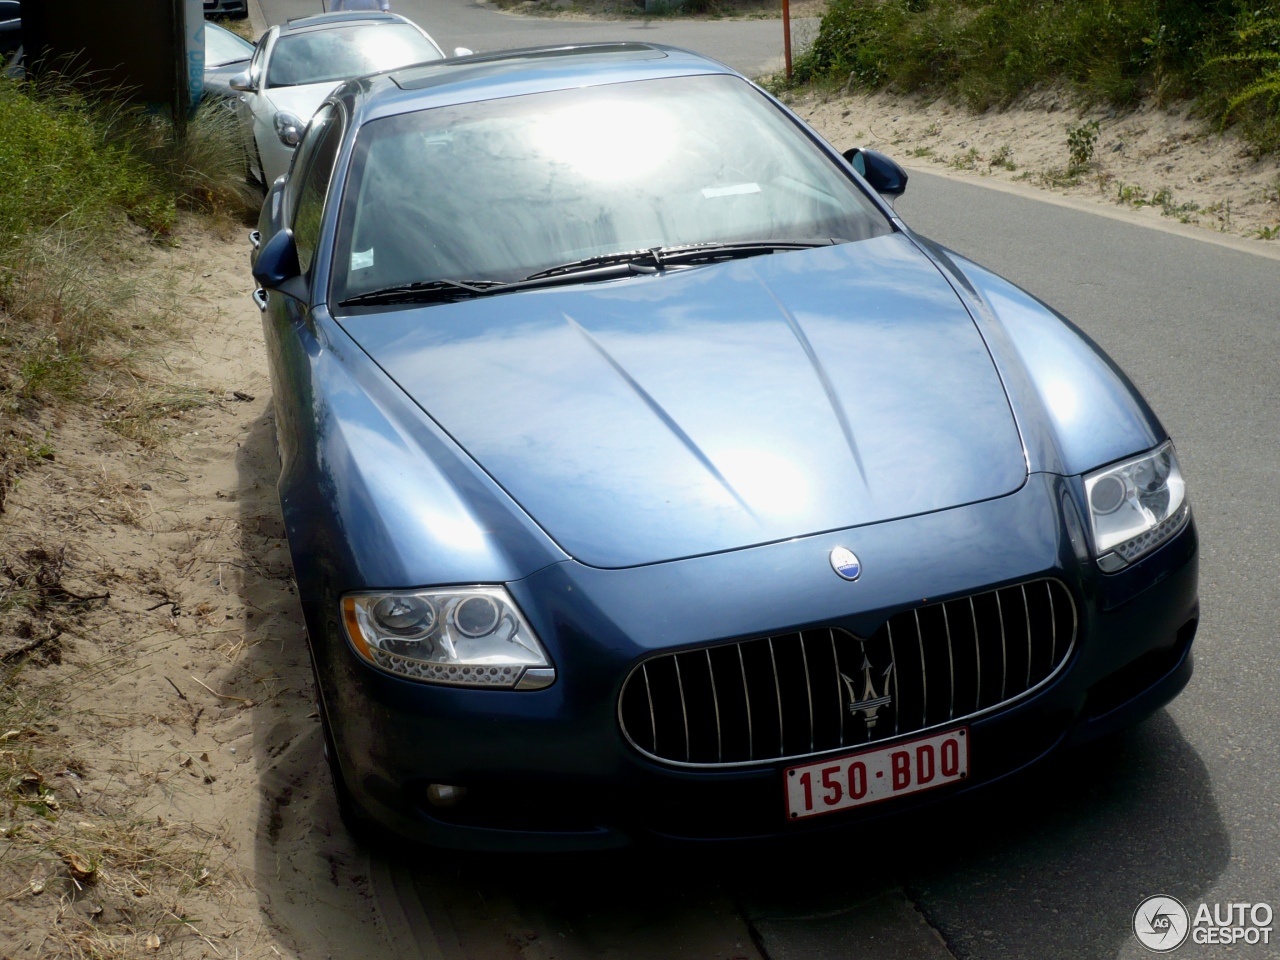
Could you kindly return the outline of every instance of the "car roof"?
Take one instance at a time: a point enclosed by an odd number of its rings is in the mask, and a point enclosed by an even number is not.
[[[447,59],[403,68],[353,81],[336,95],[350,102],[359,122],[439,106],[556,90],[664,77],[709,74],[738,75],[730,67],[693,52],[663,45],[631,42],[574,44],[526,48]]]
[[[290,19],[280,27],[280,36],[338,25],[363,22],[368,23],[396,23],[405,22],[404,18],[394,14],[370,11],[341,11]]]

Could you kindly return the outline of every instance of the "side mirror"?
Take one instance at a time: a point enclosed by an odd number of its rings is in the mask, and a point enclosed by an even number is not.
[[[453,57],[461,57],[470,56],[475,53],[472,49],[464,47],[455,47],[453,53]]]
[[[244,71],[235,75],[229,79],[228,84],[233,90],[244,92],[254,92],[254,87],[248,71]]]
[[[877,151],[860,148],[852,148],[843,152],[844,157],[858,173],[866,179],[869,185],[884,197],[895,199],[905,192],[908,176],[905,170],[891,158]]]
[[[259,286],[268,290],[277,290],[299,300],[306,299],[306,286],[301,274],[296,244],[291,230],[286,228],[277,232],[257,250],[252,262],[252,276]]]

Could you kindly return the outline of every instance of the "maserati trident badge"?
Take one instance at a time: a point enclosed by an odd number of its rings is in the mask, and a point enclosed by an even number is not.
[[[889,682],[894,668],[892,661],[880,675],[881,689],[877,692],[871,664],[864,650],[862,666],[862,692],[860,698],[855,688],[855,681],[841,672],[841,679],[845,686],[849,700],[847,708],[851,715],[864,718],[868,732],[876,726],[878,709],[892,705],[892,697],[888,695]]]
[[[861,566],[860,562],[854,553],[845,547],[836,547],[831,551],[830,562],[835,572],[841,577],[849,581],[854,581],[858,579],[861,573]]]

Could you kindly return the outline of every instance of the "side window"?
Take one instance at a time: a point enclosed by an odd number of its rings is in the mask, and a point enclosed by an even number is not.
[[[313,117],[299,149],[290,178],[301,177],[297,184],[294,200],[293,229],[300,267],[305,275],[310,272],[319,242],[321,221],[325,201],[343,131],[336,108],[327,105]]]

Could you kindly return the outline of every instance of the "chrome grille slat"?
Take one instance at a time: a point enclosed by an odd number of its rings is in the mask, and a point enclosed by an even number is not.
[[[653,704],[652,693],[649,678],[647,664],[642,664],[642,668],[649,711],[650,721],[650,728],[652,732],[652,740],[654,747],[654,752],[657,753],[657,722]]]
[[[710,680],[713,705],[715,716],[717,751],[717,762],[723,762],[723,747],[719,701],[716,685],[714,667],[712,662],[710,649],[706,649],[705,652]]]
[[[1051,635],[1050,660],[1051,664],[1056,658],[1056,615],[1054,610],[1053,601],[1052,590],[1046,581],[1046,589],[1049,603],[1050,615],[1050,622],[1052,625]]]
[[[1003,611],[1003,607],[999,591],[996,595],[997,611],[1000,627],[1002,662],[1001,690],[1000,695],[1001,702],[1005,699],[1006,695],[1007,671],[1007,650]]]
[[[682,677],[680,669],[680,660],[678,654],[673,660],[680,701],[684,732],[685,752],[685,761],[689,762],[691,755],[691,745],[690,740],[687,708]]]
[[[1066,663],[1075,647],[1077,620],[1074,602],[1065,585],[1054,579],[1042,579],[1000,589],[907,608],[886,619],[875,633],[863,637],[831,624],[800,631],[708,645],[649,657],[635,666],[618,699],[618,717],[626,739],[640,752],[660,762],[687,767],[726,767],[796,759],[960,723],[1016,702],[1048,682]],[[1027,636],[1025,666],[1014,637],[1019,602]],[[945,711],[938,692],[941,672],[947,674],[948,698]],[[993,673],[997,655],[1002,669],[998,685]],[[930,674],[934,674],[934,702],[929,701]],[[735,658],[741,685],[732,678]],[[916,629],[915,651],[907,634]],[[775,709],[778,727],[775,741],[772,716]],[[822,692],[835,686],[836,700]]]
[[[946,635],[946,641],[949,669],[949,696],[948,719],[954,719],[955,693],[955,676],[954,647],[952,641],[950,626],[950,620],[947,609],[947,604],[943,603],[942,610]]]
[[[914,609],[913,614],[920,652],[920,674],[922,694],[921,719],[919,726],[923,728],[928,726],[928,704],[927,673],[923,635],[919,618],[919,609]]]
[[[841,675],[834,629],[829,629],[828,633],[831,646],[833,661],[835,668],[834,682],[836,687],[839,722],[839,743],[841,747],[845,745],[844,705],[843,701],[844,697],[841,685]]]
[[[737,653],[742,675],[748,742],[748,760],[755,759],[752,713],[747,673],[741,644],[737,644]]]
[[[783,714],[783,706],[781,688],[773,644],[773,640],[771,636],[768,640],[768,645],[777,700],[779,732],[779,746],[780,752],[785,754],[785,732]]]
[[[981,692],[982,686],[981,639],[973,597],[968,598],[974,635],[975,661],[976,669],[975,702],[974,711],[980,709],[982,701]]]
[[[809,749],[811,753],[814,749],[814,725],[812,684],[804,635],[801,633],[799,645],[804,672],[809,724]]]
[[[896,655],[893,640],[892,627],[890,622],[886,622],[886,633],[889,646],[890,656],[890,662],[896,664]],[[898,702],[899,693],[898,678],[898,673],[895,669],[893,675],[894,701]],[[897,735],[899,731],[899,719],[900,711],[894,709],[894,734]],[[834,632],[833,634],[833,645],[834,643]]]
[[[1025,585],[1021,585],[1020,588],[1027,631],[1027,660],[1026,685],[1030,687],[1031,667],[1033,656],[1032,629],[1029,605],[1026,592]]]

